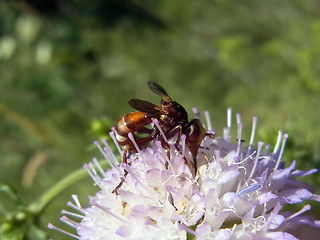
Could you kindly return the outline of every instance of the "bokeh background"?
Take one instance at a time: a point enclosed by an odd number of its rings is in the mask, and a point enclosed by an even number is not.
[[[123,114],[133,111],[126,102],[131,98],[141,98],[158,104],[160,98],[148,89],[147,82],[154,81],[163,86],[172,98],[182,104],[193,117],[192,107],[197,106],[200,111],[209,110],[217,135],[221,135],[226,122],[226,107],[232,107],[234,112],[240,112],[244,123],[244,139],[248,140],[253,115],[258,116],[257,139],[274,145],[279,128],[290,134],[284,157],[286,161],[298,160],[298,169],[320,168],[320,113],[319,109],[320,91],[320,2],[315,0],[250,1],[224,0],[201,1],[169,0],[156,1],[130,0],[73,0],[69,1],[59,0],[1,0],[0,5],[0,179],[0,209],[2,225],[6,222],[5,214],[31,204],[61,179],[79,169],[94,156],[101,157],[92,143],[96,139],[108,138],[109,130]],[[16,223],[17,229],[12,228],[12,239],[70,239],[46,228],[48,222],[63,227],[59,221],[60,213],[73,193],[78,194],[83,204],[87,203],[88,195],[97,191],[88,175],[61,193],[36,218]],[[316,188],[320,182],[320,174],[307,178]],[[313,214],[319,215],[319,205],[313,204]]]

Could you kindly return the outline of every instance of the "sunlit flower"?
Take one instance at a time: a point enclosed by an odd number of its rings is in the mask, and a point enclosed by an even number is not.
[[[247,146],[243,146],[242,136],[242,126],[240,115],[236,114],[238,135],[230,137],[231,123],[231,109],[228,109],[228,125],[224,130],[224,137],[204,138],[196,159],[197,169],[196,175],[189,168],[185,161],[193,161],[183,136],[178,151],[170,141],[171,151],[170,160],[165,150],[157,140],[153,142],[151,147],[141,150],[136,154],[131,154],[127,161],[131,164],[120,164],[104,140],[103,147],[95,143],[109,162],[112,168],[104,172],[95,158],[92,163],[84,166],[100,190],[95,196],[90,198],[89,207],[82,207],[77,197],[73,195],[74,203],[67,204],[78,213],[73,213],[63,210],[64,215],[61,220],[76,229],[75,238],[95,240],[112,239],[196,239],[200,240],[219,239],[296,239],[289,230],[305,224],[320,228],[320,223],[300,214],[310,209],[310,205],[306,205],[297,213],[280,212],[283,205],[299,203],[306,199],[320,202],[320,197],[314,194],[312,187],[295,179],[295,177],[300,177],[316,173],[316,169],[304,171],[294,170],[296,162],[285,168],[281,161],[288,135],[280,131],[275,146],[272,151],[261,142],[254,145],[254,140],[257,118],[253,116],[252,133]],[[207,131],[212,132],[208,114],[206,111]],[[50,224],[49,227],[62,231]],[[71,220],[77,217],[79,221]]]

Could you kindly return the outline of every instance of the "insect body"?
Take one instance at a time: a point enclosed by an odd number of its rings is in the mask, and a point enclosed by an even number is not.
[[[169,157],[170,147],[157,127],[153,125],[152,129],[145,127],[151,123],[153,119],[157,119],[160,127],[165,135],[165,138],[170,139],[177,135],[175,146],[178,147],[182,134],[186,134],[186,143],[193,157],[194,165],[198,150],[203,139],[207,136],[213,139],[214,135],[206,132],[200,121],[198,119],[194,119],[189,122],[186,110],[178,103],[172,100],[164,89],[155,83],[151,82],[148,82],[150,89],[155,93],[161,97],[160,107],[154,104],[140,99],[132,99],[127,103],[140,112],[130,113],[121,118],[116,125],[115,129],[116,133],[116,138],[120,145],[124,147],[123,162],[126,163],[127,153],[132,153],[137,151],[129,136],[130,132],[137,145],[140,149],[147,147],[148,143],[154,139],[159,140],[166,149]],[[147,135],[146,137],[138,138],[136,133],[143,133]]]

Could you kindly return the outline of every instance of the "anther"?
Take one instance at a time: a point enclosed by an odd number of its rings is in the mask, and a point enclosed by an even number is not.
[[[254,184],[253,184],[245,188],[237,193],[237,194],[239,197],[243,197],[254,191],[259,190],[257,189],[261,188],[261,184],[257,183],[256,183]]]

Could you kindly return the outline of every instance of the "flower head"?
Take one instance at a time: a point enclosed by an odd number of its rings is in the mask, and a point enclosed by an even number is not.
[[[150,147],[140,150],[128,158],[128,164],[118,164],[117,158],[113,154],[105,141],[103,149],[96,143],[105,157],[113,167],[105,172],[101,168],[97,160],[83,166],[89,173],[100,190],[95,196],[90,198],[89,207],[82,207],[76,196],[73,196],[75,204],[69,203],[79,214],[62,211],[65,216],[61,220],[78,230],[75,238],[96,240],[109,239],[196,239],[200,240],[215,239],[297,239],[289,233],[291,229],[304,224],[320,227],[320,222],[300,215],[311,208],[307,204],[302,210],[296,213],[281,213],[282,204],[292,204],[301,202],[305,199],[320,201],[320,197],[314,194],[312,188],[307,184],[297,181],[295,177],[308,175],[314,173],[315,169],[304,171],[295,170],[295,161],[286,169],[281,161],[288,135],[280,131],[275,147],[271,152],[262,142],[258,142],[257,147],[253,145],[257,121],[257,117],[253,118],[252,132],[248,147],[244,145],[241,139],[242,127],[240,117],[237,113],[238,136],[230,137],[231,119],[231,109],[228,109],[228,125],[225,129],[223,137],[214,139],[204,138],[196,158],[196,174],[190,167],[190,163],[193,159],[183,137],[177,149],[172,142],[168,142],[171,149],[169,159],[166,151],[159,142],[155,140]],[[207,111],[208,132],[212,131]],[[80,221],[71,220],[67,216],[78,217]]]

